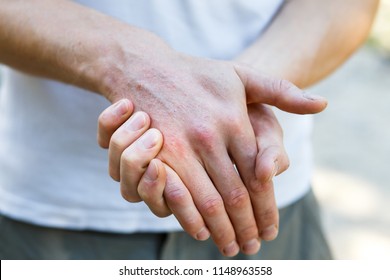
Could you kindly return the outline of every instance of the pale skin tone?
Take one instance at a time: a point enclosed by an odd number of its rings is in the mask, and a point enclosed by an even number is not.
[[[259,251],[259,238],[267,227],[277,228],[277,211],[265,225],[264,214],[269,212],[260,195],[250,200],[250,192],[269,193],[271,206],[275,204],[272,190],[263,188],[255,171],[258,151],[254,132],[247,111],[247,103],[263,102],[277,105],[285,110],[313,113],[321,111],[327,105],[323,99],[314,100],[305,98],[301,91],[286,81],[266,77],[246,66],[230,62],[196,58],[176,52],[155,35],[143,30],[135,28],[92,10],[68,1],[37,0],[33,1],[0,1],[0,40],[5,43],[0,45],[0,61],[22,71],[72,84],[101,94],[112,102],[125,98],[129,98],[137,109],[147,112],[153,121],[153,126],[164,133],[164,145],[158,157],[168,167],[166,200],[172,210],[189,234],[198,239],[205,239],[210,234],[222,253],[228,256],[235,255],[240,249],[249,255]],[[115,168],[109,170],[113,178],[121,181],[121,194],[129,201],[140,200],[128,186],[125,169],[130,165],[125,156],[121,162],[114,144],[111,149],[114,155],[110,161],[124,168],[118,173]],[[191,200],[183,208],[182,196]],[[236,164],[241,176],[233,169],[232,160]],[[291,103],[287,96],[298,96]]]
[[[189,234],[199,239],[205,239],[210,234],[222,253],[228,256],[234,255],[241,249],[244,253],[253,254],[259,250],[259,238],[265,229],[277,226],[277,216],[272,187],[263,185],[259,170],[262,166],[254,123],[261,118],[248,115],[247,104],[266,103],[290,112],[301,113],[315,113],[323,110],[326,105],[325,100],[304,98],[301,91],[284,80],[269,78],[261,74],[263,61],[257,57],[252,67],[238,63],[194,58],[174,51],[159,38],[148,32],[132,27],[89,9],[67,1],[10,1],[0,0],[0,61],[22,71],[72,84],[101,94],[114,103],[122,98],[130,99],[137,111],[145,111],[153,121],[152,126],[164,134],[164,143],[157,160],[152,161],[151,168],[155,167],[165,177],[161,162],[165,164],[167,172],[167,186],[165,190],[165,200]],[[110,146],[110,173],[113,178],[121,181],[121,192],[130,202],[141,199],[129,184],[134,178],[122,177],[132,162],[122,155],[122,147],[132,145],[128,142]],[[251,61],[252,53],[257,55],[256,44],[236,60]],[[354,1],[350,5],[356,10],[373,6],[361,4],[369,1]],[[290,79],[299,84],[282,71],[273,70],[270,74]],[[343,56],[318,77],[322,77],[339,64]],[[157,148],[161,136],[157,130],[152,130]],[[193,211],[197,214],[187,226],[186,216]],[[350,53],[358,44],[354,41],[345,53]],[[184,199],[190,199],[188,207],[180,208]],[[328,49],[315,48],[315,53],[326,53]],[[127,120],[131,113],[130,104],[127,112],[122,117]],[[236,164],[241,176],[233,169],[232,160]],[[264,220],[264,213],[271,213],[270,218]],[[278,172],[286,168],[285,164],[280,164]],[[142,127],[148,127],[148,120],[145,114],[145,122]],[[273,37],[268,32],[263,38]],[[263,46],[260,39],[257,48]],[[287,96],[300,96],[292,99]],[[305,3],[309,1],[295,1]]]
[[[260,71],[290,80],[302,87],[308,87],[325,77],[340,65],[364,40],[367,35],[379,2],[377,1],[318,1],[293,0],[288,1],[263,36],[239,56],[236,60],[245,62]],[[163,197],[166,180],[166,174],[161,162],[155,158],[163,142],[161,135],[148,130],[140,139],[132,138],[128,146],[123,146],[121,150],[127,150],[129,165],[133,171],[133,177],[128,182],[127,187],[132,188],[135,196],[139,195],[149,206],[154,213],[159,216],[164,216],[172,212]],[[273,115],[269,115],[261,121],[255,122],[263,118],[265,108],[258,104],[256,110],[249,109],[249,116],[258,111],[257,118],[251,118],[254,129],[256,135],[263,135],[262,139],[257,137],[257,144],[259,150],[257,164],[259,177],[262,185],[267,185],[272,189],[272,177],[287,168],[288,160],[282,145],[282,134],[279,126]],[[99,138],[103,146],[108,147],[111,135],[117,129],[111,142],[121,137],[120,126],[123,120],[116,118],[111,107],[102,113],[99,123]],[[274,203],[268,203],[274,199],[266,191],[263,200],[263,209],[267,209],[269,221],[278,221]],[[155,146],[151,149],[143,149],[138,141],[152,136],[155,135]],[[262,235],[263,239],[268,240],[275,238],[276,232]],[[279,171],[275,172],[272,163],[276,161],[281,165]],[[273,141],[266,141],[267,137]],[[143,132],[147,129],[145,125]]]
[[[173,212],[179,219],[186,230],[190,232],[192,227],[203,226],[190,223],[197,216],[197,211],[189,194],[184,187],[176,190],[182,192],[181,198],[172,202],[169,195],[170,186],[167,182],[167,173],[170,174],[171,170],[159,160],[155,158],[163,145],[163,138],[160,132],[153,128],[149,130],[150,120],[147,114],[143,112],[137,112],[135,116],[129,117],[133,111],[133,106],[129,100],[123,99],[108,108],[99,116],[98,140],[102,147],[110,147],[112,142],[116,141],[127,144],[122,146],[122,160],[126,160],[127,168],[132,171],[125,174],[128,188],[133,188],[133,192],[149,206],[153,213],[161,217],[169,215]],[[283,138],[282,131],[271,109],[261,104],[253,104],[248,106],[248,111],[255,134],[261,136],[256,139],[259,150],[257,161],[257,171],[261,183],[268,191],[272,190],[272,180],[274,176],[284,171],[288,166],[288,159],[283,146]],[[263,215],[262,222],[268,222],[267,218],[273,219],[277,212],[272,192],[257,193],[257,197],[262,194],[263,206],[268,206],[270,210],[275,210],[275,212],[268,212],[269,217]],[[134,123],[141,113],[147,121],[137,130],[127,130],[128,125]],[[266,234],[262,239],[269,240],[275,238],[275,231]],[[179,211],[184,207],[188,207],[192,211]],[[203,238],[197,238],[201,240],[209,236],[207,235]],[[180,207],[175,210],[177,203]]]

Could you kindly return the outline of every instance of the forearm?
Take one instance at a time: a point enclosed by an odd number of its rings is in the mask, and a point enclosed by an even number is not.
[[[306,87],[312,85],[332,72],[352,54],[364,41],[368,33],[376,11],[379,0],[346,0],[342,1],[334,0],[287,0],[279,13],[263,35],[236,59],[250,65],[264,73],[289,80],[301,87]]]
[[[153,57],[165,51],[169,52],[170,48],[159,38],[151,33],[128,25],[96,11],[69,1],[53,0],[19,1],[0,0],[0,62],[27,73],[57,80],[68,83],[106,95],[110,95],[114,91],[120,91],[121,85],[128,83],[129,76],[122,72],[129,72],[142,65],[141,61],[147,57],[152,61],[157,59]],[[127,81],[117,81],[126,76]]]

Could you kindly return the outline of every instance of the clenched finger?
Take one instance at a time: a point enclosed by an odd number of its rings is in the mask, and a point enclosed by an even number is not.
[[[134,202],[141,201],[141,198],[138,192],[138,185],[150,162],[159,152],[162,146],[163,140],[162,134],[157,129],[151,128],[124,150],[120,158],[120,183],[122,196],[129,202]]]
[[[104,110],[100,115],[98,119],[98,123],[97,138],[99,145],[103,148],[108,148],[110,140],[112,135],[129,117],[133,111],[133,105],[131,101],[127,99],[121,99]]]
[[[114,132],[110,140],[109,147],[109,173],[111,177],[115,180],[119,181],[121,172],[120,170],[120,166],[122,154],[125,150],[149,128],[150,122],[149,116],[143,112],[137,112],[129,118],[123,125]],[[126,154],[131,156],[131,153]],[[127,157],[124,158],[127,159]]]
[[[147,204],[150,209],[156,216],[160,217],[164,217],[168,216],[172,213],[165,200],[164,195],[167,180],[167,176],[165,166],[160,160],[156,159],[152,159],[149,164],[138,185],[138,193],[142,200]],[[145,166],[150,159],[151,154],[149,153],[144,159],[144,163],[138,163]]]

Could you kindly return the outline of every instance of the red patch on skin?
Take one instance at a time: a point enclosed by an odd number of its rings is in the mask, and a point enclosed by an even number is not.
[[[137,84],[136,86],[136,90],[139,91],[140,91],[144,88],[143,87],[141,84]]]
[[[170,137],[164,139],[164,143],[163,148],[160,154],[159,158],[167,163],[175,161],[186,161],[186,159],[190,155],[190,151],[192,151],[192,149],[183,143],[181,135],[176,137]]]

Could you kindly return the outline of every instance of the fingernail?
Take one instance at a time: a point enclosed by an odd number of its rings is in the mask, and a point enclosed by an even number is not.
[[[326,101],[326,99],[325,98],[321,96],[308,94],[307,92],[304,92],[302,95],[304,98],[312,101]]]
[[[126,128],[130,130],[131,131],[137,131],[144,127],[146,124],[146,119],[143,113],[140,113],[138,112],[134,114],[126,124]]]
[[[257,239],[252,239],[244,244],[242,249],[245,254],[251,255],[256,254],[260,249],[260,245],[261,247],[260,241]]]
[[[159,173],[158,169],[157,164],[152,161],[149,165],[145,173],[144,178],[149,181],[152,182],[156,181],[158,178]]]
[[[159,138],[158,132],[156,130],[152,129],[150,130],[149,130],[141,137],[140,142],[144,149],[150,149],[154,147],[158,142]]]
[[[208,228],[203,227],[196,235],[196,239],[202,241],[207,240],[210,236],[210,232],[206,229]]]
[[[127,113],[128,109],[127,102],[124,100],[120,100],[120,101],[116,103],[113,107],[113,112],[115,115],[119,117],[125,115]]]
[[[261,238],[264,240],[269,241],[273,240],[277,237],[278,233],[278,229],[276,225],[272,225],[264,229],[261,233]]]
[[[237,255],[239,251],[239,247],[237,243],[234,241],[233,241],[223,249],[223,254],[226,256],[231,257]]]

